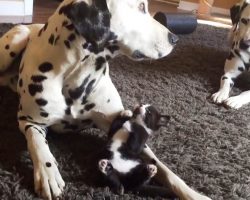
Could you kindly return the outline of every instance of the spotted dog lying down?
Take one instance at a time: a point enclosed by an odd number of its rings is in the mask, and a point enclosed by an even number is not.
[[[169,120],[169,116],[161,115],[158,112],[152,105],[140,105],[135,109],[133,113],[129,110],[122,111],[120,115],[116,118],[112,124],[108,135],[109,139],[109,142],[103,154],[103,158],[99,162],[99,169],[105,176],[110,186],[117,192],[123,193],[124,188],[126,189],[135,190],[149,181],[157,172],[157,165],[145,163],[140,157],[141,154],[148,138],[153,132],[159,129],[161,125],[165,125]],[[165,119],[164,121],[160,119]]]
[[[152,18],[149,13],[147,0],[64,0],[45,24],[20,25],[13,28],[0,38],[0,85],[7,85],[16,90],[19,96],[18,122],[20,130],[26,137],[27,145],[34,167],[34,183],[36,193],[44,198],[49,200],[62,194],[65,184],[58,169],[58,163],[50,150],[46,137],[48,127],[57,132],[74,132],[94,126],[103,130],[108,131],[113,120],[124,108],[119,94],[110,78],[108,61],[118,55],[123,54],[134,60],[157,59],[169,55],[179,38],[173,34],[165,27]],[[162,183],[169,186],[181,199],[209,199],[196,192],[189,187],[157,158],[147,145],[143,150],[144,154],[156,161]]]
[[[231,108],[238,109],[244,105],[250,102],[250,91],[246,91],[237,96],[229,97],[230,90],[233,88],[236,78],[245,71],[248,71],[250,66],[250,0],[240,0],[242,1],[231,8],[231,16],[233,25],[232,30],[232,46],[230,52],[230,54],[227,59],[225,63],[224,70],[224,74],[221,78],[220,87],[219,91],[212,95],[212,100],[216,103],[223,103]]]

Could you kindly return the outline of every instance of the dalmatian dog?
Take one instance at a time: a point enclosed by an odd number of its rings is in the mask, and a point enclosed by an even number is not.
[[[120,97],[110,78],[108,60],[120,54],[126,55],[134,60],[157,59],[169,55],[179,38],[152,18],[149,13],[147,0],[64,0],[50,18],[46,24],[17,25],[0,38],[0,84],[9,86],[18,93],[20,101],[18,112],[19,128],[26,138],[28,148],[34,167],[34,183],[36,193],[45,199],[57,198],[62,194],[65,184],[58,169],[58,164],[51,152],[46,137],[48,127],[60,133],[81,131],[83,129],[95,126],[107,132],[113,120],[124,108]],[[150,159],[154,159],[158,168],[159,180],[165,185],[171,188],[180,198],[190,200],[205,200],[210,199],[191,189],[176,175],[157,158],[147,145],[144,150],[144,154]]]
[[[221,78],[220,87],[219,91],[212,95],[212,100],[216,103],[223,103],[227,106],[231,108],[238,109],[244,105],[250,102],[250,91],[246,91],[237,96],[229,97],[230,90],[233,88],[236,78],[245,71],[248,71],[250,66],[250,0],[242,0],[241,2],[233,6],[230,11],[233,25],[231,33],[232,41],[232,45],[231,49],[230,54],[226,60],[224,70],[224,74]]]

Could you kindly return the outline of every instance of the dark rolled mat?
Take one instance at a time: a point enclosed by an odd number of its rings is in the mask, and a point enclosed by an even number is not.
[[[194,14],[184,13],[167,13],[157,12],[154,17],[156,20],[165,26],[172,32],[176,34],[189,34],[195,31],[195,30],[197,26],[197,19],[195,15]]]

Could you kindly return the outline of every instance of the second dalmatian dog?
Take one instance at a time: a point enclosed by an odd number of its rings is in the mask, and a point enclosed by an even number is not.
[[[75,132],[93,126],[108,131],[113,120],[124,108],[120,97],[110,78],[108,60],[120,54],[126,55],[134,60],[151,59],[157,59],[169,55],[179,38],[151,17],[149,13],[147,0],[64,0],[50,18],[46,24],[20,25],[13,28],[0,38],[0,84],[9,86],[18,92],[20,103],[18,113],[19,128],[26,138],[28,148],[34,167],[34,179],[35,191],[45,199],[51,199],[62,194],[65,184],[58,169],[58,163],[51,152],[46,138],[47,128],[51,128],[57,132]],[[155,160],[162,183],[170,187],[181,199],[191,199],[203,200],[210,199],[199,194],[186,185],[183,181],[162,163],[147,146],[143,151],[145,155]]]
[[[233,25],[232,32],[232,46],[230,54],[225,63],[224,71],[224,75],[221,77],[220,88],[218,92],[212,95],[212,100],[216,103],[223,103],[231,108],[238,109],[244,105],[250,102],[250,91],[246,91],[237,96],[229,97],[230,91],[234,85],[236,78],[245,71],[248,71],[250,67],[250,0],[243,0],[231,8],[231,16]]]

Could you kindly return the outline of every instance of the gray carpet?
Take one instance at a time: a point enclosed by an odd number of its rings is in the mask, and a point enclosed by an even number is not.
[[[212,104],[207,97],[218,89],[220,76],[223,71],[224,61],[228,53],[227,36],[228,30],[203,25],[199,25],[197,31],[190,35],[182,36],[174,52],[166,58],[157,61],[147,62],[133,62],[124,57],[118,58],[111,62],[111,76],[121,95],[126,108],[132,108],[137,101],[154,104],[164,113],[172,116],[168,128],[163,128],[150,139],[150,145],[154,151],[170,168],[187,182],[192,187],[216,200],[242,200],[250,199],[250,150],[249,117],[250,105],[236,111]],[[63,135],[54,135],[50,134],[48,139],[52,150],[60,165],[60,170],[67,185],[64,195],[64,199],[151,199],[147,196],[142,197],[129,193],[122,197],[114,194],[107,188],[98,186],[95,176],[90,170],[92,157],[105,143],[105,137],[101,136],[101,131],[90,129],[81,134]],[[17,98],[10,90],[1,87],[0,95],[0,199],[36,199],[33,189],[32,163],[26,150],[26,143],[24,137],[18,130],[16,120]],[[9,25],[0,25],[1,34],[8,29]],[[239,93],[240,89],[235,89],[233,93]]]

